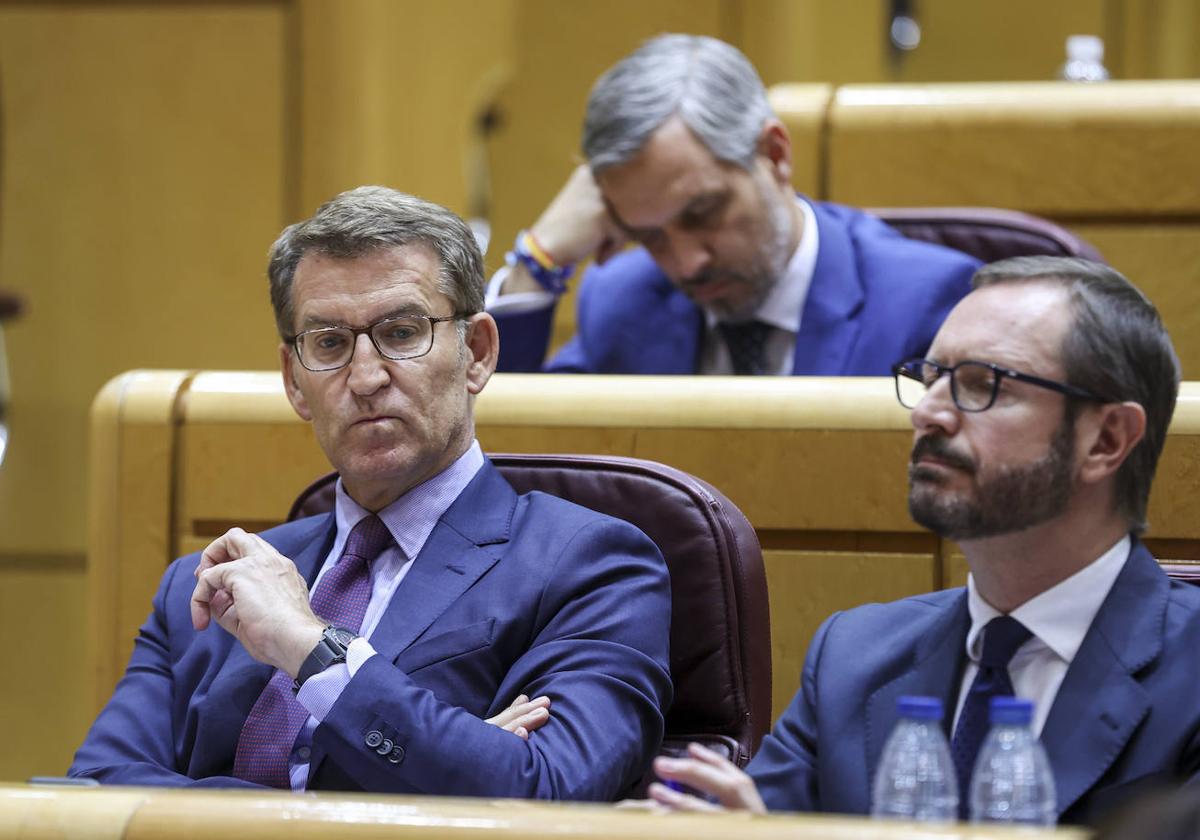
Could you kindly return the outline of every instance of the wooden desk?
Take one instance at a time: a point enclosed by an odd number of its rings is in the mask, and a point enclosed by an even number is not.
[[[0,835],[35,840],[70,837],[79,840],[188,840],[211,835],[251,840],[352,838],[388,838],[392,840],[625,840],[722,840],[732,835],[747,840],[923,840],[928,837],[979,840],[1011,838],[1086,838],[1088,833],[1073,829],[1021,831],[964,825],[928,826],[879,822],[858,818],[779,815],[752,817],[742,814],[661,816],[600,806],[569,805],[511,800],[480,800],[370,795],[355,796],[309,793],[172,790],[118,787],[85,789],[0,786]]]

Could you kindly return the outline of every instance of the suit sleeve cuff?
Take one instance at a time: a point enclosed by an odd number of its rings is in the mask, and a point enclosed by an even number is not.
[[[360,637],[353,640],[347,649],[347,661],[332,666],[306,680],[297,694],[297,699],[310,715],[318,721],[322,723],[342,693],[364,662],[377,653],[365,638]]]

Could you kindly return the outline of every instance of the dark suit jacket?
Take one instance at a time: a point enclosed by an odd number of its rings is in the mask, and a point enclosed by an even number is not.
[[[1146,549],[1135,540],[1132,554],[1098,613],[1066,675],[1040,735],[1055,774],[1060,822],[1089,822],[1133,790],[1196,777],[1200,765],[1200,588],[1169,580]],[[903,694],[941,697],[946,709],[954,710],[965,661],[965,639],[970,623],[965,589],[959,588],[835,614],[821,626],[808,652],[800,690],[748,767],[770,810],[868,813],[872,781],[884,743],[896,722],[896,699]]]
[[[671,698],[668,658],[670,599],[668,573],[657,547],[635,527],[539,492],[519,496],[488,462],[441,519],[398,589],[370,642],[379,654],[360,669],[314,734],[309,789],[604,800],[617,797],[645,770],[663,735],[663,712]],[[200,634],[191,629],[189,606],[198,554],[173,562],[165,575],[125,675],[75,757],[71,774],[122,784],[245,784],[229,777],[241,726],[273,669],[252,659],[238,641],[215,624]],[[312,581],[331,546],[335,528],[331,514],[283,525],[262,534]],[[481,720],[502,710],[519,693],[552,697],[552,720],[526,742]],[[406,751],[403,761],[394,765],[364,744],[365,733],[376,729]]]
[[[801,319],[793,363],[793,375],[890,375],[894,362],[924,354],[949,310],[970,291],[970,278],[980,263],[961,252],[906,238],[875,217],[842,205],[812,202],[819,233],[818,257]],[[631,249],[588,271],[580,290],[575,337],[543,367],[546,371],[639,374],[691,374],[697,371],[704,327],[703,312],[671,284],[644,249]],[[500,370],[531,371],[541,368],[549,339],[552,307],[530,313],[497,316],[501,333]]]

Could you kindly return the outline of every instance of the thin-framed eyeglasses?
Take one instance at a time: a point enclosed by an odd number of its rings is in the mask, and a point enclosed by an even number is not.
[[[332,371],[346,366],[352,360],[358,335],[366,334],[378,353],[386,359],[397,361],[421,357],[429,353],[432,348],[434,337],[434,325],[444,322],[462,320],[468,316],[458,314],[440,317],[413,314],[388,317],[363,328],[340,327],[322,327],[301,331],[289,341],[296,349],[299,360],[306,369],[315,372]]]
[[[963,412],[982,412],[992,407],[998,395],[1002,381],[1006,378],[1058,392],[1072,398],[1101,402],[1106,400],[1082,388],[1010,369],[988,362],[967,360],[949,367],[924,358],[914,358],[899,363],[893,366],[897,399],[905,408],[914,409],[926,393],[943,375],[949,375],[951,395],[954,403]]]

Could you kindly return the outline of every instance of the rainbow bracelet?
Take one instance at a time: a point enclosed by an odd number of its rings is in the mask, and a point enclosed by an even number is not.
[[[557,295],[567,292],[567,280],[574,274],[575,264],[557,266],[547,251],[538,244],[536,240],[528,230],[522,230],[517,236],[513,249],[506,254],[506,263],[511,267],[519,263],[525,266],[533,278],[543,289]]]

